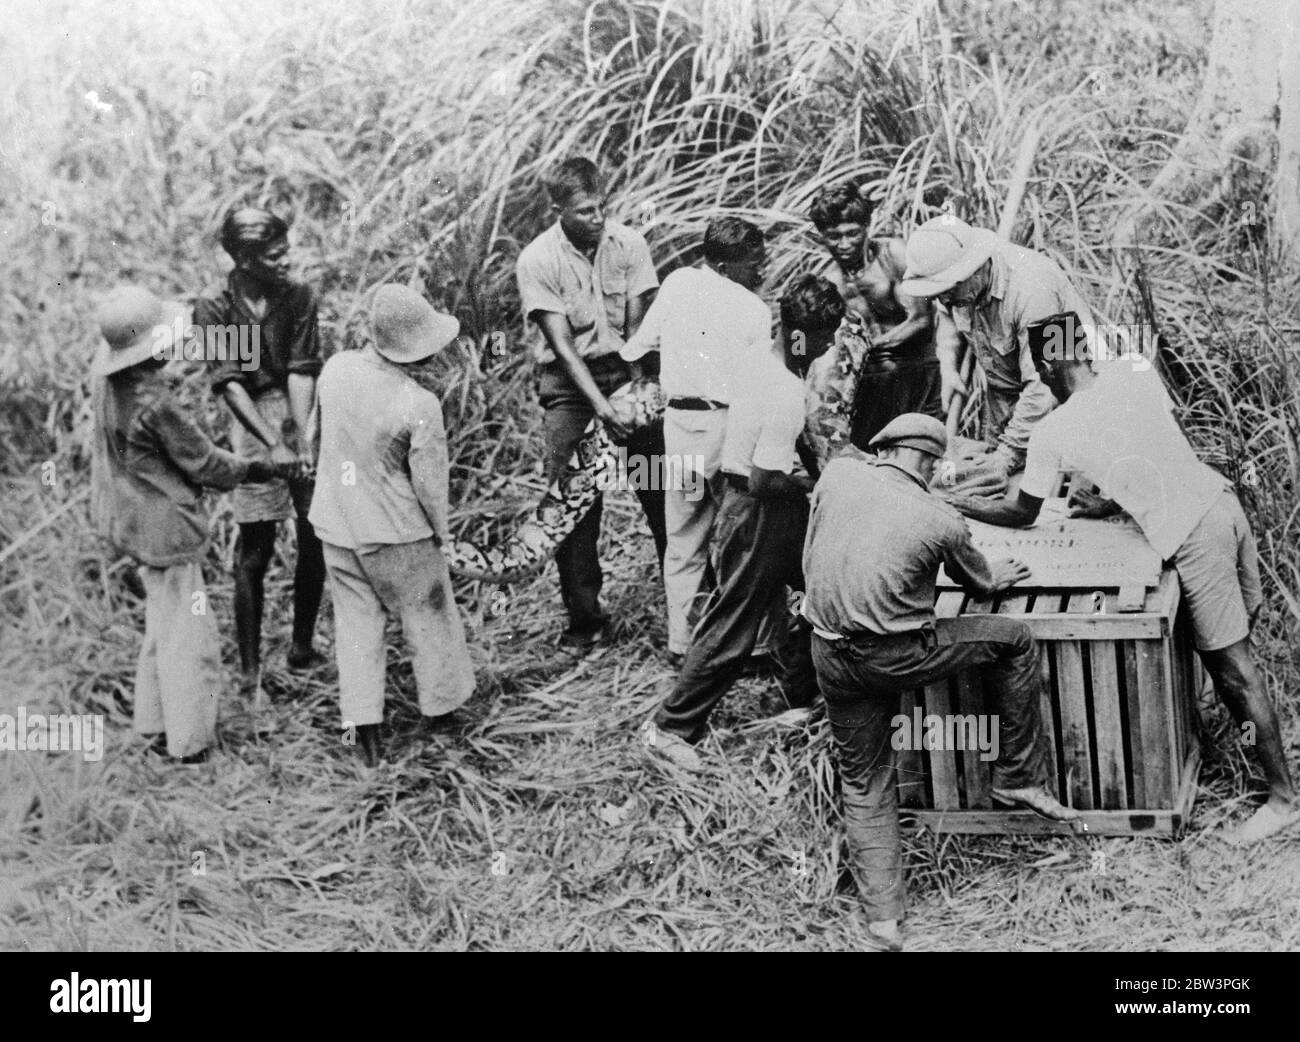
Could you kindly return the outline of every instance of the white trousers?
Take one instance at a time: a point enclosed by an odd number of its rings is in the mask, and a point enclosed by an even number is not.
[[[668,651],[684,655],[690,643],[691,627],[688,621],[697,598],[708,595],[702,588],[706,572],[712,528],[723,494],[721,455],[727,420],[727,410],[693,411],[668,408],[665,413],[665,451],[668,462],[664,472],[675,478],[680,475],[682,480],[670,480],[665,489],[665,520],[667,540],[663,571],[668,621]]]
[[[221,679],[219,633],[198,561],[163,567],[140,565],[138,569],[145,591],[145,634],[137,661],[133,729],[141,735],[166,734],[167,753],[175,758],[197,754],[214,743]]]
[[[405,642],[410,651],[421,713],[430,717],[450,712],[468,700],[476,686],[462,621],[455,602],[446,561],[431,537],[420,541],[369,548],[360,552],[326,543],[322,544],[331,584],[342,718],[345,724],[362,725],[382,723],[386,669],[385,612],[400,620]]]

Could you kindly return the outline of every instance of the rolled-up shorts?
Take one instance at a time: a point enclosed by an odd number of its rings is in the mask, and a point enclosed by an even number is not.
[[[304,519],[310,506],[312,482],[288,482],[283,479],[274,479],[268,482],[243,484],[235,488],[232,494],[232,504],[235,522],[243,524],[263,521],[278,522],[295,516],[295,499],[298,503],[298,511]],[[264,393],[254,400],[259,411],[273,431],[280,432],[290,412],[286,393],[276,390]],[[270,449],[235,419],[231,428],[232,451],[243,459],[269,460]]]
[[[1263,602],[1256,542],[1238,498],[1232,490],[1225,490],[1174,555],[1173,563],[1178,573],[1183,595],[1190,609],[1197,649],[1201,651],[1219,650],[1248,638],[1251,619]]]

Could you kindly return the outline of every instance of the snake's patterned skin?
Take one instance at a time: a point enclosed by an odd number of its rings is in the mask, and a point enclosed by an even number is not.
[[[617,467],[617,446],[599,419],[591,420],[563,470],[549,486],[540,501],[516,532],[500,544],[484,547],[467,540],[454,540],[444,548],[451,572],[461,577],[502,584],[511,583],[539,572],[564,540],[592,507],[605,482],[603,478]],[[662,416],[667,403],[656,380],[640,379],[615,390],[609,400],[622,420],[634,430],[650,425]]]
[[[509,538],[497,545],[481,546],[469,540],[453,540],[445,550],[451,572],[461,577],[501,584],[511,583],[538,573],[591,508],[604,485],[603,476],[617,468],[617,446],[599,420],[593,418],[560,475],[550,485],[530,515]],[[823,465],[848,441],[849,423],[860,369],[870,346],[866,333],[847,321],[832,350],[815,364],[807,383],[807,435],[818,458]],[[649,425],[662,417],[667,402],[656,380],[641,379],[618,388],[609,399],[627,426],[635,430]]]

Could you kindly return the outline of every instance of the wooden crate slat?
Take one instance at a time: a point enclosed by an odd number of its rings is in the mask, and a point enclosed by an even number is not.
[[[962,810],[943,812],[936,810],[907,811],[902,817],[904,828],[925,827],[936,833],[1005,835],[1051,835],[1087,837],[1094,836],[1135,836],[1139,835],[1176,836],[1186,821],[1186,814],[1173,810],[1083,811],[1078,828],[1066,823],[1053,822],[1029,811],[1014,810],[1006,811]]]
[[[991,773],[992,762],[981,759],[979,748],[969,748],[961,752],[962,771],[965,784],[965,798],[963,806],[967,808],[992,808]],[[987,702],[980,672],[976,670],[964,670],[956,678],[957,704],[962,715],[973,715],[978,719],[993,711]],[[971,598],[967,604],[962,616],[993,614],[995,605],[993,599],[977,600]]]
[[[1138,807],[1150,806],[1147,788],[1145,766],[1147,754],[1144,738],[1141,707],[1141,681],[1138,674],[1136,645],[1130,641],[1122,645],[1122,661],[1125,696],[1128,708],[1129,736],[1132,775],[1131,806]]]
[[[935,613],[937,618],[954,618],[961,614],[963,606],[966,600],[966,594],[960,590],[946,590],[938,593],[935,605]]]
[[[1051,768],[1054,780],[1053,787],[1059,799],[1066,799],[1065,772],[1058,735],[1060,723],[1054,688],[1053,666],[1056,659],[1056,644],[1044,642],[1040,644],[1040,663],[1041,693],[1040,710],[1043,730],[1050,750]],[[1035,596],[1030,616],[1026,622],[1035,615],[1047,613],[1059,613],[1065,598],[1058,592],[1044,591]]]
[[[1077,641],[1106,640],[1156,639],[1165,635],[1166,625],[1160,616],[1143,613],[1137,614],[1108,613],[1104,615],[1093,615],[1089,612],[1044,614],[1040,617],[1031,616],[1024,619],[1032,634],[1037,640],[1073,640]]]
[[[1098,777],[1098,798],[1101,809],[1114,810],[1128,808],[1125,766],[1123,724],[1120,709],[1120,687],[1117,662],[1117,643],[1098,640],[1087,645],[1087,658],[1091,684],[1094,730],[1094,748],[1096,752]],[[1071,607],[1080,610],[1090,610],[1091,597],[1080,595],[1071,598]],[[1108,599],[1107,610],[1112,607]]]
[[[942,810],[956,809],[961,807],[955,751],[948,749],[926,749],[926,758],[929,768],[933,793],[933,807]],[[927,686],[924,690],[925,712],[947,718],[951,712],[950,679]]]
[[[1062,754],[1070,796],[1069,805],[1081,809],[1096,809],[1098,805],[1093,784],[1090,748],[1091,739],[1085,693],[1085,675],[1082,644],[1078,641],[1066,640],[1057,644],[1057,699],[1060,711]],[[1071,595],[1067,603],[1068,608],[1078,605],[1078,614],[1088,617],[1092,616],[1092,594]]]
[[[1135,661],[1145,788],[1144,806],[1148,808],[1171,808],[1173,803],[1172,772],[1175,743],[1172,736],[1173,723],[1168,707],[1172,681],[1168,652],[1162,641],[1135,641]]]
[[[909,748],[896,751],[896,774],[899,805],[905,808],[922,808],[927,805],[926,790],[926,772],[922,753],[919,748]],[[902,693],[900,700],[900,713],[909,719],[913,719],[913,710],[922,704],[921,692],[916,689],[908,689]]]

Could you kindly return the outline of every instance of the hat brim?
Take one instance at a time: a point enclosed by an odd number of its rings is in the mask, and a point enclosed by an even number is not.
[[[460,332],[460,321],[452,316],[430,309],[431,313],[418,330],[410,335],[400,347],[375,341],[376,350],[384,357],[398,364],[409,364],[425,360],[444,350],[456,339]]]
[[[150,359],[171,354],[177,343],[175,332],[178,318],[182,333],[189,324],[191,312],[188,305],[175,301],[164,301],[159,322],[144,330],[127,346],[115,350],[102,340],[91,366],[91,375],[100,377],[109,376],[140,364]]]
[[[904,438],[892,440],[888,443],[888,447],[901,447],[910,448],[924,452],[936,458],[942,458],[946,452],[946,447],[942,447],[930,438]]]
[[[972,236],[970,245],[959,260],[942,271],[922,278],[906,271],[898,289],[905,295],[922,298],[929,298],[945,292],[971,276],[994,255],[1001,241],[997,234],[987,229],[971,228]]]

